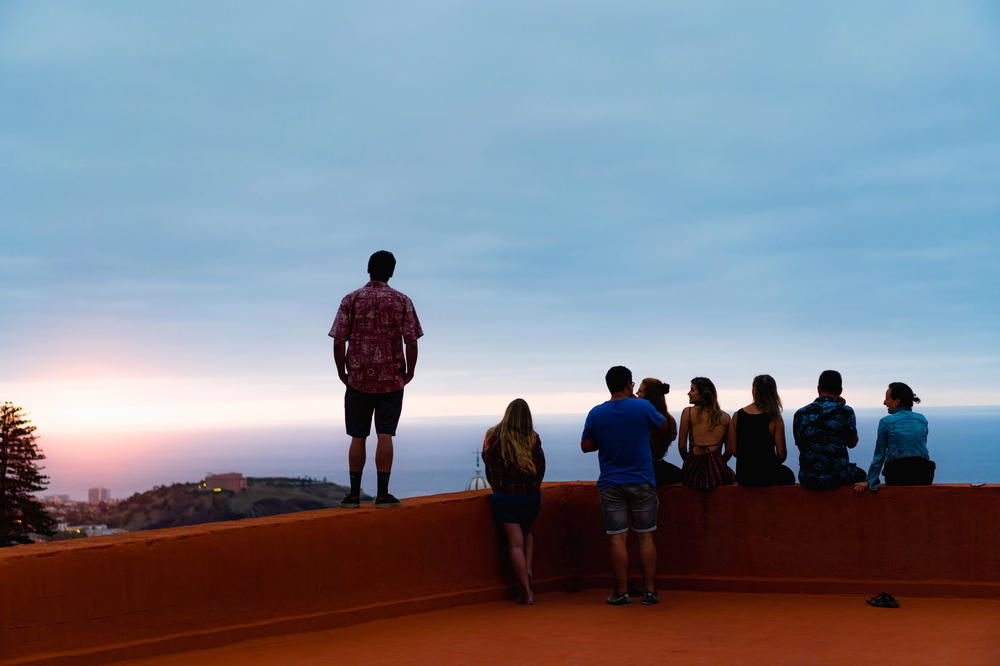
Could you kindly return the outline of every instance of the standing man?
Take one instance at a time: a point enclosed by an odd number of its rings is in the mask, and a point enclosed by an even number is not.
[[[334,358],[339,377],[345,385],[345,421],[347,433],[351,438],[349,453],[350,492],[340,504],[346,508],[358,508],[360,504],[360,483],[366,460],[366,441],[371,431],[373,413],[377,437],[375,457],[377,480],[376,508],[398,506],[401,502],[387,491],[393,459],[393,440],[401,412],[404,386],[413,379],[418,352],[417,341],[423,333],[411,300],[404,294],[389,287],[387,283],[393,274],[396,262],[392,253],[382,250],[371,255],[368,263],[369,283],[343,298],[329,334],[334,340]]]
[[[627,367],[615,366],[606,373],[606,385],[611,395],[609,400],[593,408],[586,418],[581,444],[582,452],[598,451],[600,469],[598,486],[607,534],[611,537],[610,550],[615,587],[606,602],[611,605],[630,606],[627,581],[628,565],[627,535],[630,521],[632,529],[638,536],[644,586],[642,605],[658,604],[655,580],[656,552],[653,534],[657,527],[658,502],[650,448],[650,430],[665,434],[670,427],[670,422],[647,401],[634,397],[632,374]]]
[[[865,472],[849,461],[848,449],[855,447],[858,442],[855,413],[842,397],[842,378],[840,372],[833,370],[824,370],[819,377],[816,400],[795,412],[793,423],[793,434],[796,445],[799,449],[799,481],[802,487],[814,490],[828,490],[866,480]]]

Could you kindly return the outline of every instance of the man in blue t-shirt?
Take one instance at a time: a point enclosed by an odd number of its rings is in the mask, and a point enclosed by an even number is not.
[[[591,409],[586,419],[581,444],[583,453],[597,451],[601,471],[598,483],[607,534],[611,536],[610,546],[615,588],[607,600],[610,605],[630,605],[627,578],[628,559],[627,536],[630,519],[633,531],[638,535],[644,583],[643,605],[659,603],[655,583],[656,551],[653,534],[657,526],[658,501],[649,442],[650,429],[665,431],[670,428],[669,422],[648,401],[635,398],[631,371],[623,366],[614,366],[606,373],[606,383],[611,396],[609,400]]]

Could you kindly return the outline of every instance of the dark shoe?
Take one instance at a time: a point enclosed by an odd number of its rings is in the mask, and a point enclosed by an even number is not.
[[[874,607],[885,608],[899,608],[899,602],[891,595],[887,593],[882,593],[874,597],[867,599],[866,603]]]
[[[360,496],[357,494],[349,494],[343,498],[340,504],[341,508],[360,508]]]
[[[649,606],[650,605],[654,605],[659,603],[658,594],[655,592],[643,592],[641,604]]]
[[[606,604],[617,606],[626,606],[631,605],[628,594],[620,594],[615,590],[606,600]]]
[[[401,501],[389,493],[385,495],[377,496],[374,502],[375,509],[386,508],[401,506]]]

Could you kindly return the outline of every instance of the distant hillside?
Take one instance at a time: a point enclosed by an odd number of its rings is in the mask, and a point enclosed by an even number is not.
[[[273,515],[338,506],[349,489],[338,484],[318,482],[310,480],[279,477],[247,477],[247,490],[236,492],[228,491],[214,492],[195,483],[178,483],[137,494],[108,508],[100,520],[109,526],[132,531],[199,524],[203,523]]]

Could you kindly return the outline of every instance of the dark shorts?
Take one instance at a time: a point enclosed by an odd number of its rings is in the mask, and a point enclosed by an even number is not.
[[[628,532],[630,520],[633,531],[638,533],[651,532],[657,530],[657,515],[659,503],[655,488],[645,483],[637,483],[611,486],[600,490],[600,495],[606,531],[610,535]]]
[[[519,524],[527,530],[531,527],[540,510],[540,492],[529,495],[518,495],[494,493],[491,496],[491,505],[494,518],[498,523],[514,523]]]
[[[403,389],[394,392],[384,393],[362,393],[347,385],[344,399],[345,409],[345,422],[347,434],[352,437],[364,438],[370,435],[373,414],[377,434],[395,435],[401,412],[403,396]]]

